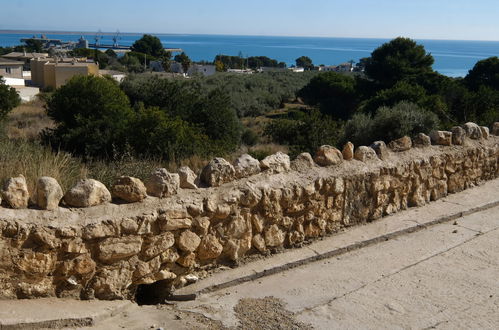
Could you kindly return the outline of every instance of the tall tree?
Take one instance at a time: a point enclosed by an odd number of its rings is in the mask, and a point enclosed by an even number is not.
[[[465,78],[465,82],[470,89],[477,91],[482,86],[489,87],[498,91],[499,91],[499,57],[491,57],[484,60],[478,61],[473,68],[468,74]]]
[[[156,57],[161,57],[165,52],[164,48],[159,38],[153,35],[145,34],[142,38],[136,41],[132,46],[132,51],[142,53]]]
[[[192,63],[191,59],[184,53],[186,52],[182,52],[181,54],[175,56],[174,60],[182,65],[182,66],[184,73],[188,73],[187,72]]]
[[[310,70],[314,69],[314,66],[312,61],[309,57],[305,56],[302,56],[296,59],[296,66],[298,67],[302,67],[306,70]]]
[[[431,72],[433,71],[432,66],[434,62],[434,58],[430,54],[426,53],[424,46],[417,44],[413,39],[399,37],[377,48],[365,62],[365,74],[382,88],[390,88],[398,82],[408,77]]]

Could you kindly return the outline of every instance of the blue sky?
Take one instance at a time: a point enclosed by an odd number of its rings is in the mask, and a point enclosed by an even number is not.
[[[499,0],[316,0],[250,0],[246,1],[226,0],[132,0],[2,0],[2,13],[0,21],[0,29],[92,31],[106,31],[171,33],[204,34],[278,35],[301,36],[366,37],[378,37],[389,38],[400,36],[422,39],[499,40]]]

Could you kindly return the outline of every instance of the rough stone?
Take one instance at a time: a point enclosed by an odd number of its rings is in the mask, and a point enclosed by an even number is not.
[[[162,198],[168,197],[177,194],[180,186],[180,179],[179,174],[174,173],[170,173],[164,168],[159,168],[154,171],[149,177],[146,184],[147,193],[152,196]]]
[[[463,125],[464,130],[465,128],[466,133],[469,138],[477,140],[482,138],[482,132],[480,128],[477,124],[470,122],[467,123]]]
[[[200,260],[205,260],[214,259],[220,256],[223,251],[223,247],[220,243],[216,236],[209,234],[202,239],[198,249],[198,256]]]
[[[487,139],[490,137],[490,131],[488,127],[482,126],[481,125],[480,130],[481,128],[482,138]]]
[[[194,171],[193,171],[187,166],[182,166],[178,171],[179,176],[180,180],[180,187],[184,189],[197,189],[198,187],[196,183],[197,177]]]
[[[387,147],[384,141],[376,141],[372,143],[370,147],[375,151],[379,159],[384,160],[386,160],[389,156],[389,152]]]
[[[342,151],[342,155],[344,160],[352,160],[354,157],[354,144],[350,142],[347,142],[344,146]]]
[[[433,144],[437,145],[450,146],[452,143],[452,133],[448,131],[439,131],[435,130],[430,133],[430,137]]]
[[[410,137],[406,136],[403,137],[390,142],[389,145],[390,149],[391,149],[396,152],[401,152],[409,150],[412,148],[412,141]]]
[[[165,217],[164,220],[161,220],[160,225],[161,230],[166,231],[173,231],[183,229],[190,229],[192,225],[192,220],[189,218],[171,219],[167,219]],[[161,216],[160,219],[163,219]]]
[[[418,133],[418,134],[413,140],[413,145],[417,147],[427,147],[431,146],[431,138],[427,135],[423,133]]]
[[[491,134],[497,136],[499,136],[499,122],[495,122],[492,127],[492,130]]]
[[[451,131],[452,135],[452,144],[457,145],[463,145],[466,136],[466,132],[463,127],[457,126],[453,127],[452,127]]]
[[[251,176],[260,173],[261,170],[259,161],[251,156],[247,154],[243,154],[234,161],[233,165],[235,170],[236,178],[243,178]]]
[[[99,245],[99,260],[106,263],[113,263],[136,255],[140,252],[142,244],[142,238],[138,237],[130,236],[131,237],[113,238],[108,238],[102,241]]]
[[[112,186],[111,191],[112,197],[118,198],[124,201],[132,203],[141,201],[147,197],[147,190],[145,186],[141,180],[137,178],[124,176],[118,179],[116,183]]]
[[[196,251],[196,250],[200,244],[201,240],[199,236],[193,232],[189,230],[186,230],[181,233],[178,239],[178,247],[183,251],[188,252],[192,252]]]
[[[315,163],[312,157],[309,153],[305,152],[300,154],[292,161],[291,162],[291,169],[296,171],[300,171],[307,170],[315,166]]]
[[[109,191],[105,186],[105,185],[98,181],[93,179],[85,179],[80,181],[64,195],[64,202],[68,205],[74,207],[89,207],[98,205],[112,201],[111,200],[111,195]]]
[[[267,250],[265,242],[265,239],[259,234],[258,234],[254,236],[252,240],[252,246],[260,252],[264,254]]]
[[[265,232],[265,242],[267,246],[272,247],[278,247],[282,245],[284,243],[285,237],[284,233],[282,232],[276,224],[274,224],[269,227]]]
[[[175,238],[172,232],[167,232],[153,238],[147,239],[144,245],[142,253],[143,257],[146,261],[150,260],[164,253],[170,249],[175,243]]]
[[[356,149],[354,157],[355,159],[360,161],[365,162],[378,159],[376,152],[371,148],[366,146],[361,146]]]
[[[40,177],[37,181],[33,198],[33,202],[42,209],[50,210],[54,210],[58,208],[60,202],[63,196],[63,191],[56,179],[49,177]]]
[[[265,157],[260,163],[261,169],[266,170],[272,173],[279,173],[286,172],[290,170],[290,159],[288,155],[281,152],[276,152],[278,153]]]
[[[325,145],[320,147],[317,151],[314,159],[317,164],[321,166],[328,166],[340,164],[343,160],[343,156],[341,152],[337,149],[333,147],[328,145]]]
[[[28,189],[25,178],[22,174],[17,177],[14,177],[7,180],[4,184],[2,194],[4,202],[11,208],[18,209],[27,208],[29,201],[29,194]]]
[[[201,181],[207,185],[211,187],[217,187],[223,184],[233,181],[235,178],[235,170],[233,166],[223,158],[216,158],[211,160],[208,165],[203,168],[201,175]]]

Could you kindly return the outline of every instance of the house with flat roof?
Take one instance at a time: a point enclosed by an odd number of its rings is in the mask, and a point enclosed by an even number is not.
[[[33,84],[43,89],[50,88],[57,88],[63,85],[75,75],[99,75],[99,68],[96,63],[87,61],[83,59],[74,59],[68,58],[64,59],[44,58],[36,58],[31,60],[30,64],[31,66],[31,79]]]
[[[44,57],[48,57],[50,55],[47,53],[38,53],[18,52],[13,52],[0,56],[4,59],[19,61],[23,62],[24,64],[24,70],[29,71],[30,69],[30,63],[31,59],[36,58]]]
[[[24,62],[20,61],[17,61],[4,58],[0,58],[0,76],[7,78],[10,78],[23,79],[23,70]]]

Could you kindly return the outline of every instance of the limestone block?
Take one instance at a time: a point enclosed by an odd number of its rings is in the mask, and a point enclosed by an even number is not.
[[[235,172],[237,178],[243,178],[258,174],[261,170],[259,161],[251,156],[247,154],[243,154],[236,159],[233,164]]]
[[[112,197],[121,199],[121,200],[132,203],[141,201],[147,197],[147,190],[145,186],[141,180],[137,178],[124,176],[119,178],[115,184],[111,188]]]
[[[179,248],[183,251],[188,252],[192,252],[196,251],[196,250],[200,244],[201,240],[199,236],[193,232],[189,230],[186,230],[181,233],[178,239],[178,243],[177,244]]]
[[[389,145],[390,149],[391,149],[396,152],[400,152],[410,150],[412,147],[412,141],[410,137],[406,136],[403,137],[390,142]]]
[[[153,238],[147,239],[143,249],[142,254],[145,261],[150,260],[164,253],[172,247],[175,243],[175,237],[171,232],[167,232]]]
[[[179,174],[174,173],[170,173],[164,168],[159,168],[154,171],[149,177],[146,184],[147,193],[152,196],[162,198],[171,196],[177,194],[180,186],[180,179]]]
[[[490,132],[488,127],[482,126],[480,128],[482,134],[482,138],[487,139],[490,137]]]
[[[32,198],[35,204],[42,209],[51,210],[57,209],[60,202],[63,196],[62,189],[56,179],[49,177],[40,177],[37,181],[34,194]]]
[[[315,163],[312,157],[309,152],[305,152],[300,154],[291,162],[291,168],[296,171],[305,170],[309,169],[315,166]]]
[[[178,264],[186,268],[192,268],[196,266],[196,254],[192,252],[190,252],[185,255],[181,256],[177,261]]]
[[[468,137],[472,139],[481,139],[482,137],[482,132],[480,128],[477,124],[470,122],[467,123],[463,125],[463,127],[465,130]]]
[[[365,162],[378,159],[376,152],[371,148],[366,146],[361,146],[356,149],[354,157],[355,159],[360,161]]]
[[[161,219],[160,223],[160,227],[162,231],[173,231],[183,229],[190,229],[192,225],[192,220],[189,218],[174,219],[170,219],[164,218],[160,216],[159,219]]]
[[[268,156],[260,162],[260,167],[261,165],[262,170],[267,170],[272,173],[279,173],[286,172],[290,170],[290,159],[288,155],[281,152],[277,152],[276,154]]]
[[[340,164],[343,160],[343,156],[341,152],[337,149],[333,147],[328,145],[325,145],[320,147],[317,151],[314,159],[317,164],[321,166],[328,166]]]
[[[452,143],[452,133],[447,131],[439,131],[435,130],[430,133],[430,137],[433,144],[437,145],[450,146]]]
[[[266,245],[270,247],[278,247],[280,246],[284,243],[285,235],[279,228],[276,224],[274,224],[269,227],[265,232],[264,236]]]
[[[463,145],[466,136],[466,132],[465,129],[459,126],[455,126],[457,127],[452,127],[451,131],[452,135],[452,143],[455,145]]]
[[[109,202],[111,201],[111,195],[109,191],[105,186],[105,185],[98,181],[93,179],[85,179],[80,181],[64,195],[64,202],[68,205],[74,207],[79,207],[81,208],[94,206]]]
[[[184,189],[196,189],[198,188],[196,183],[197,177],[194,171],[193,171],[187,166],[182,166],[178,171],[179,176],[180,180],[180,187]]]
[[[98,256],[99,260],[106,263],[113,263],[136,255],[140,252],[142,244],[142,237],[127,236],[129,237],[112,238],[108,238],[103,240],[98,246],[99,251]]]
[[[6,204],[12,208],[17,209],[27,208],[29,200],[29,194],[25,178],[22,174],[17,177],[9,178],[4,184],[2,193],[3,199]]]
[[[209,234],[202,239],[198,249],[198,256],[200,260],[204,260],[215,259],[220,256],[223,250],[223,246],[216,237],[216,236]]]
[[[267,250],[265,242],[265,240],[259,233],[252,238],[252,246],[256,248],[255,249],[262,253],[265,253]]]
[[[208,165],[203,168],[201,175],[201,181],[207,185],[211,187],[216,187],[220,186],[225,183],[232,182],[235,178],[235,170],[233,166],[223,158],[216,158],[210,161]]]
[[[374,141],[376,142],[372,143],[370,147],[375,151],[379,159],[384,160],[388,159],[389,153],[388,149],[384,141]]]
[[[342,155],[344,160],[352,160],[354,157],[354,144],[350,142],[347,142],[344,146],[342,151]]]
[[[413,145],[417,147],[427,147],[431,146],[431,138],[427,135],[423,133],[419,133],[413,140]]]

